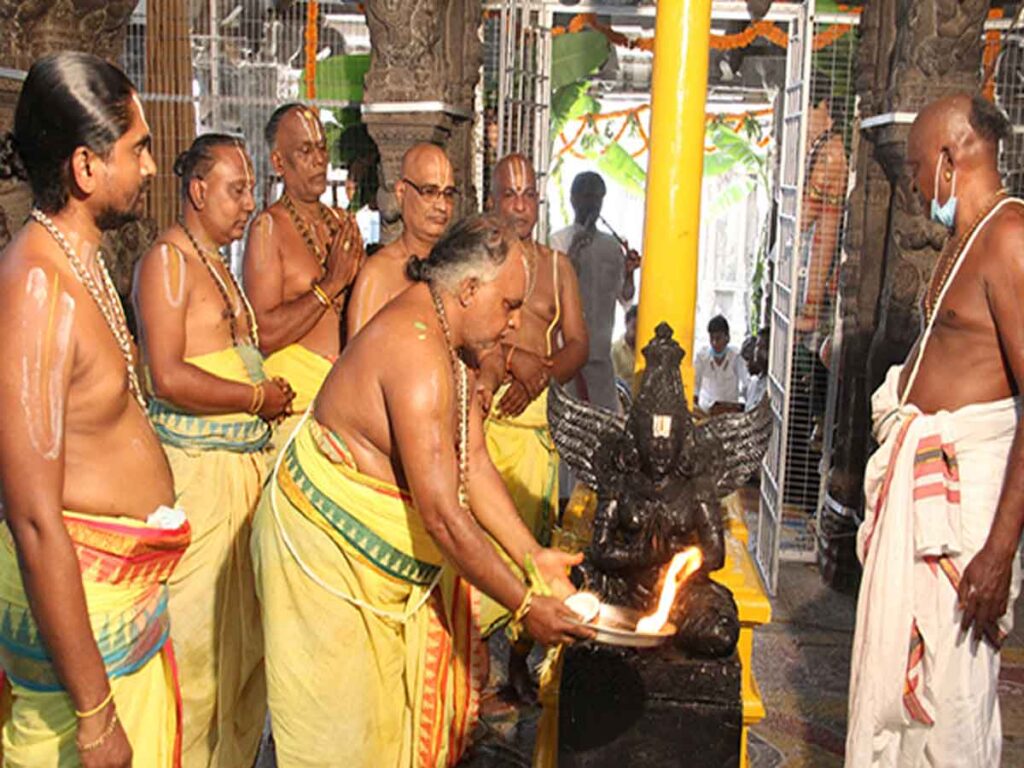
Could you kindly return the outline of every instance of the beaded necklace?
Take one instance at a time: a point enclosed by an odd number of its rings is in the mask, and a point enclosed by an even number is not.
[[[30,215],[47,230],[64,252],[74,274],[81,284],[85,287],[100,311],[118,346],[125,361],[128,389],[144,411],[146,404],[135,366],[135,361],[132,349],[132,338],[128,328],[122,305],[111,279],[101,252],[97,252],[97,261],[102,282],[102,288],[87,270],[74,249],[52,220],[38,208],[33,208]]]
[[[937,308],[935,304],[938,295],[942,293],[953,267],[957,262],[965,245],[970,241],[974,232],[1007,192],[1006,188],[1000,188],[991,197],[982,208],[979,214],[958,242],[954,250],[943,266],[941,277],[936,281],[939,274],[938,268],[933,274],[924,303],[926,325],[930,320]]]
[[[435,311],[447,345],[455,378],[457,383],[457,394],[459,402],[459,437],[458,458],[459,466],[458,499],[461,509],[469,510],[468,491],[468,434],[469,412],[468,378],[465,364],[460,360],[453,343],[451,333],[442,299],[432,283],[429,287]]]
[[[281,200],[292,221],[306,245],[308,250],[316,258],[322,269],[326,269],[328,254],[326,248],[322,251],[306,222],[300,215],[294,203],[286,191],[282,196]],[[318,210],[321,219],[328,229],[331,238],[335,237],[339,228],[336,219],[328,213],[327,207],[323,203],[317,202]],[[347,248],[347,243],[343,245]]]
[[[231,299],[227,286],[219,272],[186,224],[184,218],[180,218],[177,223],[189,240],[204,266],[216,284],[225,306],[225,315],[228,320],[233,342],[238,345],[240,340],[238,331],[237,318],[240,313],[240,309]],[[258,347],[258,329],[254,311],[249,301],[231,271],[226,268],[229,279],[238,298],[247,315],[249,335],[249,340],[253,347]]]

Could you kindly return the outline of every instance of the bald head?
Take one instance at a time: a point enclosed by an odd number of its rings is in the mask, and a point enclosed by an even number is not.
[[[1009,135],[1010,123],[998,108],[980,96],[961,93],[939,99],[929,104],[920,111],[912,126],[908,140],[908,150],[929,155],[933,158],[942,150],[950,151],[966,160],[975,156],[990,156],[993,161],[1000,141]]]
[[[538,218],[539,195],[536,186],[536,174],[529,160],[523,155],[516,153],[505,156],[497,163],[492,174],[492,207],[499,213],[511,221],[518,237],[525,239],[530,239]]]
[[[977,95],[958,93],[930,103],[920,111],[910,130],[907,147],[907,175],[927,202],[935,198],[941,202],[953,193],[954,179],[963,190],[975,177],[997,175],[997,154],[1000,141],[1009,135],[1010,125],[1008,120],[994,105]]]
[[[402,177],[407,177],[415,181],[417,176],[420,171],[427,173],[433,170],[438,170],[452,177],[452,169],[449,159],[442,148],[429,142],[422,142],[414,145],[408,149],[402,157],[401,170]]]
[[[502,158],[495,166],[492,177],[495,188],[511,185],[535,184],[535,172],[530,162],[523,154],[513,153]]]
[[[401,167],[401,177],[395,184],[395,192],[401,209],[404,231],[415,239],[427,245],[433,245],[444,232],[451,219],[458,195],[451,164],[443,149],[431,143],[419,143],[412,146],[403,156]]]

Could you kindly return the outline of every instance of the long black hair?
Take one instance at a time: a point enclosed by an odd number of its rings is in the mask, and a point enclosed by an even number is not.
[[[406,276],[414,282],[436,283],[448,290],[454,290],[461,280],[470,276],[479,277],[483,283],[493,279],[506,260],[510,251],[510,245],[518,241],[508,221],[497,213],[475,214],[457,222],[439,239],[425,258],[410,257],[406,266]]]
[[[246,152],[246,143],[244,137],[233,134],[211,132],[203,134],[195,138],[189,148],[179,154],[174,162],[172,169],[175,175],[181,179],[181,194],[183,200],[189,200],[189,184],[193,178],[202,178],[212,170],[216,159],[212,153],[215,148],[223,146],[234,147]]]
[[[13,134],[3,142],[6,156],[0,160],[0,170],[7,175],[22,175],[27,177],[33,193],[35,204],[46,213],[56,213],[67,204],[71,180],[70,159],[77,148],[84,146],[103,157],[107,157],[113,145],[128,129],[130,122],[130,104],[135,88],[125,74],[115,66],[91,54],[69,51],[43,57],[32,65],[24,82],[15,112]]]

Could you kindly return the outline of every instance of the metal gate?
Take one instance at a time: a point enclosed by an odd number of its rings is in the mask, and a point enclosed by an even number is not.
[[[771,439],[763,462],[755,550],[755,558],[769,592],[774,594],[777,588],[779,555],[786,474],[791,382],[793,373],[792,356],[800,241],[800,222],[804,180],[804,153],[809,92],[806,86],[810,73],[809,14],[807,6],[786,9],[789,15],[778,23],[787,23],[788,38],[786,80],[782,94],[782,123],[780,141],[777,229],[772,290],[771,324],[771,344],[769,356],[768,390],[774,421]]]
[[[497,118],[499,131],[497,159],[515,151],[530,159],[536,171],[538,190],[545,190],[551,151],[549,135],[552,5],[541,0],[503,0],[500,9],[500,26]],[[542,196],[537,236],[542,242],[547,236],[547,202]]]
[[[991,11],[984,26],[981,80],[981,94],[990,99],[1006,113],[1013,126],[1013,134],[1002,146],[999,155],[999,167],[1005,184],[1013,195],[1024,195],[1024,7],[1014,19],[1005,18],[1000,10]],[[822,516],[826,508],[839,517],[856,519],[860,511],[844,506],[828,494],[828,469],[831,465],[835,431],[835,419],[839,386],[838,378],[834,372],[829,374],[825,418],[824,443],[820,461],[821,473],[815,517],[816,543],[821,535]],[[815,29],[824,24],[841,24],[856,27],[860,17],[850,14],[816,14],[813,21]],[[857,151],[856,139],[860,132],[853,131],[848,189],[853,189],[856,162],[852,155]],[[852,96],[848,101],[848,125],[855,126],[856,122]],[[834,319],[837,326],[841,316],[837,300]],[[811,85],[811,104],[816,100],[815,87]],[[833,348],[833,360],[839,350]],[[793,479],[790,474],[787,484]]]

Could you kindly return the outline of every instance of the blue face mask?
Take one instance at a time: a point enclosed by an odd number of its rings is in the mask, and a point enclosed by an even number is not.
[[[938,204],[938,187],[942,156],[940,152],[936,167],[933,194],[930,215],[931,219],[951,230],[955,227],[955,217],[958,201],[955,192],[956,171],[953,172],[951,194],[943,205]]]
[[[719,360],[723,359],[727,355],[728,348],[723,348],[721,352],[716,351],[712,346],[711,349],[711,353],[714,359]]]

